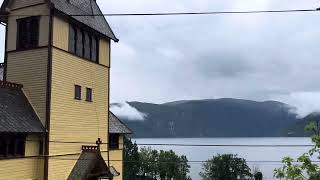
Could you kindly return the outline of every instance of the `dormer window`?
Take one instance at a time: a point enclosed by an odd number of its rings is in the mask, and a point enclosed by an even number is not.
[[[36,17],[31,17],[19,19],[17,19],[17,49],[19,50],[35,48],[39,46],[39,18],[38,16]]]
[[[77,26],[71,25],[70,24],[69,31],[69,52],[73,53],[73,54],[85,59],[98,63],[98,56],[99,42],[97,37],[93,35],[88,32],[76,27]]]

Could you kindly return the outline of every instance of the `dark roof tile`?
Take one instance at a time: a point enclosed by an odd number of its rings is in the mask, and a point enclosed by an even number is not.
[[[51,0],[51,3],[54,5],[55,9],[56,9],[68,15],[101,15],[103,14],[100,9],[96,1],[94,0],[70,0],[70,3],[66,0]],[[118,41],[109,25],[104,16],[71,16],[71,17],[84,24],[92,28],[106,36],[115,41]]]
[[[84,150],[81,154],[77,162],[73,168],[67,180],[84,180],[89,179],[90,174],[98,174],[102,176],[104,176],[111,177],[112,175],[109,168],[108,167],[100,153],[100,151],[96,150]]]
[[[32,107],[21,89],[15,88],[0,87],[0,133],[41,133],[46,132],[45,129],[41,123],[39,118]],[[1,85],[1,80],[0,83]]]
[[[120,120],[110,111],[109,116],[109,133],[114,134],[132,134],[132,131]]]
[[[55,9],[67,15],[78,15],[76,16],[69,16],[83,24],[88,26],[93,29],[107,37],[115,41],[119,41],[114,34],[111,28],[106,20],[101,11],[96,1],[97,0],[50,0],[46,2],[50,2],[53,5],[54,9]],[[6,8],[11,4],[13,0],[4,0],[1,7],[0,12],[2,14],[6,14],[8,13]],[[4,17],[0,17],[0,21],[5,22],[8,20]],[[98,16],[93,16],[96,15]]]

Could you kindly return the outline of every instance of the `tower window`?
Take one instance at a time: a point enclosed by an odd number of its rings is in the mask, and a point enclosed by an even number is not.
[[[79,29],[77,29],[77,36],[76,40],[77,38],[76,50],[76,54],[81,57],[83,57],[84,53],[82,52],[84,52],[83,47],[83,41],[84,37],[83,36],[83,32]]]
[[[75,99],[77,100],[81,100],[81,86],[77,85],[75,85]]]
[[[119,134],[110,134],[109,137],[109,148],[113,150],[118,149],[119,149]]]
[[[17,19],[17,49],[24,49],[35,48],[39,46],[39,17],[29,17],[27,18]]]
[[[92,89],[90,88],[86,88],[86,101],[91,102],[92,102]]]
[[[77,32],[75,27],[70,25],[69,32],[69,51],[73,53],[76,53],[77,43]]]
[[[88,32],[84,31],[81,29],[77,28],[73,25],[69,25],[69,52],[70,52],[78,56],[94,62],[98,63],[99,47],[99,40],[96,36],[91,34]]]

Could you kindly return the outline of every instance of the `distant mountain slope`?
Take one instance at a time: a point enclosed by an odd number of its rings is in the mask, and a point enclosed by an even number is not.
[[[313,113],[300,120],[299,120],[295,123],[289,126],[289,128],[286,128],[284,134],[285,135],[296,137],[310,137],[311,133],[305,131],[305,127],[312,121],[319,121],[320,123],[320,116],[319,114],[315,114]]]
[[[141,112],[147,114],[145,121],[133,121],[124,119],[130,128],[134,131],[135,137],[145,138],[160,137],[268,137],[277,136],[281,135],[281,132],[290,125],[297,122],[296,115],[289,113],[290,110],[288,105],[278,102],[271,101],[263,102],[235,99],[217,99],[213,100],[180,101],[163,104],[154,104],[138,102],[129,102],[129,104]]]

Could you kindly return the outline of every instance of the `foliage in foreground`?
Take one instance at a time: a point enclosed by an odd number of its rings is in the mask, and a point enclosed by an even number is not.
[[[308,132],[313,132],[312,141],[315,144],[313,148],[298,158],[296,160],[290,157],[285,157],[282,161],[284,165],[280,168],[274,170],[274,177],[279,179],[292,180],[320,180],[320,168],[318,164],[312,161],[312,158],[316,156],[319,160],[320,158],[320,130],[319,121],[312,121],[312,122],[304,128]]]
[[[245,159],[239,158],[235,155],[229,154],[225,154],[223,155],[218,155],[209,160],[205,163],[203,165],[203,172],[200,173],[200,175],[203,179],[204,180],[249,180],[253,178],[253,176],[250,171],[252,171],[251,170],[248,166]]]
[[[144,179],[148,177],[149,178],[165,180],[168,179],[173,180],[191,180],[190,175],[189,177],[190,167],[188,164],[188,160],[186,156],[178,156],[173,150],[167,151],[160,151],[154,150],[150,148],[141,148],[139,153],[138,146],[129,139],[126,138],[125,143],[125,149],[124,176],[124,180],[133,180],[137,175]]]

